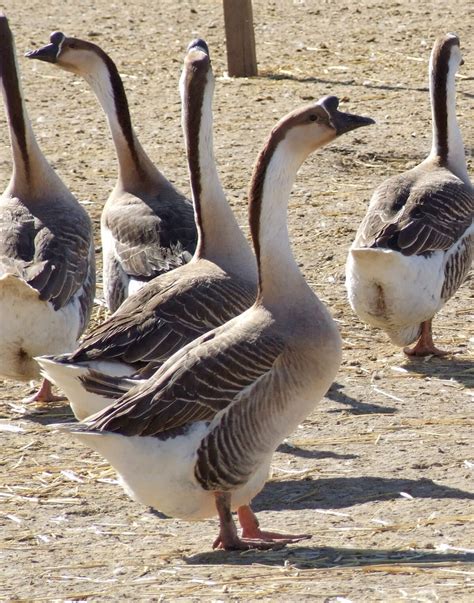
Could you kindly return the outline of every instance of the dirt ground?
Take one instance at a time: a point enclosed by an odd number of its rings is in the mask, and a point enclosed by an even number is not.
[[[127,2],[4,0],[2,5],[15,35],[24,91],[32,123],[43,151],[94,218],[99,258],[99,211],[114,183],[117,162],[104,116],[85,82],[45,64],[23,58],[24,51],[45,43],[53,29],[97,42],[114,58],[122,73],[137,134],[152,158],[181,190],[189,191],[180,127],[178,82],[185,46],[197,34],[208,41],[216,75],[215,114],[216,154],[224,186],[241,223],[246,225],[246,193],[253,162],[270,128],[279,117],[301,104],[330,93],[341,97],[345,109],[372,116],[378,125],[349,134],[304,164],[293,190],[289,218],[294,251],[310,284],[332,311],[344,338],[344,360],[335,384],[305,423],[281,446],[274,459],[273,476],[253,505],[264,528],[313,533],[310,541],[272,552],[228,553],[210,550],[218,521],[191,523],[162,518],[129,499],[116,484],[114,471],[96,454],[46,427],[48,423],[72,419],[66,404],[24,406],[20,399],[31,391],[30,385],[0,380],[1,479],[0,492],[0,600],[103,600],[113,598],[161,601],[309,600],[331,602],[394,601],[474,601],[474,469],[472,399],[474,377],[473,280],[468,281],[435,320],[436,342],[456,353],[446,358],[409,361],[381,333],[365,328],[350,311],[344,292],[344,265],[347,251],[374,187],[385,178],[418,163],[429,151],[431,132],[427,84],[428,59],[434,37],[449,30],[459,33],[466,61],[457,80],[458,115],[472,173],[474,129],[474,59],[472,7],[469,2],[414,2],[407,0],[381,2],[253,0],[260,77],[240,80],[227,79],[221,0],[135,0]],[[11,168],[7,131],[3,114],[0,120],[0,190],[6,186]],[[104,318],[104,310],[97,307],[92,325]]]

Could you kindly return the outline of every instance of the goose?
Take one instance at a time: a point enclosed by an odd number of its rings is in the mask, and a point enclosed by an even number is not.
[[[403,349],[408,356],[442,355],[447,353],[435,347],[432,336],[432,321],[434,316],[454,294],[466,278],[474,256],[474,191],[468,175],[462,138],[455,114],[455,73],[462,62],[459,39],[455,34],[447,34],[436,41],[431,53],[429,75],[432,116],[432,147],[429,156],[413,169],[389,178],[376,189],[371,199],[367,213],[360,226],[349,252],[346,268],[346,285],[350,304],[357,315],[369,325],[383,329],[395,345],[406,346],[416,341],[415,347]]]
[[[199,39],[190,43],[186,54],[180,84],[182,103],[182,123],[198,232],[198,244],[191,262],[168,273],[158,276],[128,298],[116,312],[87,336],[75,352],[60,357],[38,359],[43,371],[66,394],[76,418],[82,419],[104,408],[110,402],[84,391],[82,379],[91,369],[114,376],[130,376],[150,363],[154,365],[162,363],[176,351],[192,340],[243,312],[255,302],[257,287],[257,271],[255,257],[232,212],[220,183],[213,152],[212,98],[215,84],[207,44]]]
[[[187,520],[198,520],[218,515],[221,530],[213,546],[227,549],[270,548],[309,537],[305,534],[293,535],[262,531],[249,503],[263,486],[268,474],[273,453],[282,440],[309,414],[328,389],[336,374],[341,361],[341,339],[335,323],[326,308],[305,281],[291,252],[286,216],[289,194],[298,169],[308,155],[346,132],[373,123],[372,119],[340,112],[337,97],[328,96],[296,110],[277,122],[257,159],[250,186],[249,203],[250,228],[258,265],[258,291],[255,303],[243,313],[192,342],[174,354],[152,377],[131,388],[121,378],[93,374],[83,379],[87,389],[104,393],[114,403],[82,423],[60,427],[103,455],[119,473],[123,486],[132,497],[169,515]],[[236,510],[243,532],[239,536],[231,512]]]
[[[197,236],[192,204],[171,184],[152,162],[139,142],[132,126],[125,89],[116,66],[110,57],[98,46],[90,42],[66,36],[60,32],[53,32],[50,37],[50,44],[26,53],[27,57],[52,63],[58,67],[83,77],[94,91],[106,115],[118,158],[118,177],[114,188],[104,206],[101,218],[101,231],[103,262],[103,285],[106,304],[110,311],[114,312],[126,298],[156,276],[182,265],[190,260],[195,249]]]
[[[30,380],[39,378],[39,367],[33,357],[43,354],[57,354],[75,349],[79,337],[88,324],[95,290],[95,261],[91,222],[87,214],[50,165],[39,148],[29,121],[21,91],[12,33],[6,15],[0,12],[0,85],[4,101],[12,149],[13,173],[0,201],[0,374],[9,379]],[[54,400],[49,380],[44,380],[39,390],[24,402]]]

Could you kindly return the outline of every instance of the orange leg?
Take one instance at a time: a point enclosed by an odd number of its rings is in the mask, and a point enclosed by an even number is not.
[[[432,336],[432,320],[424,321],[421,326],[421,333],[417,342],[413,348],[404,347],[404,353],[409,356],[419,357],[432,355],[437,356],[443,356],[449,354],[449,352],[441,350],[435,347]]]
[[[251,506],[240,506],[237,511],[239,521],[242,527],[242,538],[260,539],[267,541],[285,541],[284,544],[312,538],[311,534],[300,534],[296,535],[288,534],[283,534],[275,532],[263,531],[260,529],[258,519],[250,507]]]
[[[34,394],[21,400],[24,403],[29,403],[38,401],[45,402],[51,402],[63,400],[66,398],[59,396],[55,396],[52,392],[52,387],[50,381],[44,379],[39,390]]]
[[[257,549],[264,550],[281,548],[290,543],[297,542],[305,538],[309,538],[309,535],[290,536],[267,532],[263,532],[259,529],[256,517],[248,506],[239,507],[238,512],[238,517],[243,529],[242,537],[238,537],[236,526],[231,514],[231,494],[227,492],[215,492],[216,507],[218,512],[220,523],[220,532],[213,544],[213,548],[221,548],[225,550],[242,550]]]

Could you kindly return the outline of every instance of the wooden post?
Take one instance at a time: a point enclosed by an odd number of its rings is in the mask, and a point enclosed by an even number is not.
[[[257,67],[253,23],[252,0],[223,0],[227,51],[228,73],[230,77],[241,77],[256,76],[258,72]]]

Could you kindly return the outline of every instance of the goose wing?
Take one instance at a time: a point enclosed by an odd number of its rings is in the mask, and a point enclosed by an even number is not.
[[[103,219],[105,227],[109,230],[114,242],[115,253],[124,271],[131,277],[147,280],[164,272],[169,271],[186,263],[190,260],[195,249],[197,237],[192,204],[172,189],[166,199],[143,199],[127,194],[123,195],[106,209]]]
[[[448,171],[440,169],[434,172],[430,171],[421,178],[398,176],[388,179],[375,191],[366,216],[361,225],[356,238],[356,245],[360,247],[392,249],[406,255],[425,255],[435,251],[446,251],[459,240],[472,223],[474,212],[474,190]]]
[[[238,329],[229,329],[225,325],[191,343],[175,355],[151,378],[132,388],[115,403],[88,420],[81,428],[87,431],[109,431],[125,435],[156,436],[185,427],[194,422],[211,420],[234,401],[237,395],[268,373],[284,349],[284,341],[278,337],[262,333],[255,335],[235,336]],[[96,386],[103,387],[102,379],[93,376],[85,379],[84,385],[88,391],[95,391]],[[120,383],[120,378],[106,378],[110,382]]]
[[[91,227],[89,219],[80,207],[60,207],[56,204],[39,208],[36,216],[18,202],[16,209],[13,204],[0,214],[0,231],[7,233],[0,240],[0,262],[38,291],[41,300],[50,301],[56,310],[65,306],[73,296],[84,284],[90,270]]]
[[[248,308],[255,300],[254,288],[227,275],[217,278],[202,279],[199,270],[190,265],[179,270],[180,278],[176,275],[166,274],[148,283],[135,294],[129,297],[115,313],[85,338],[81,345],[66,361],[74,363],[87,360],[120,358],[124,362],[131,364],[150,362],[162,363],[175,352],[201,335],[225,323]]]

